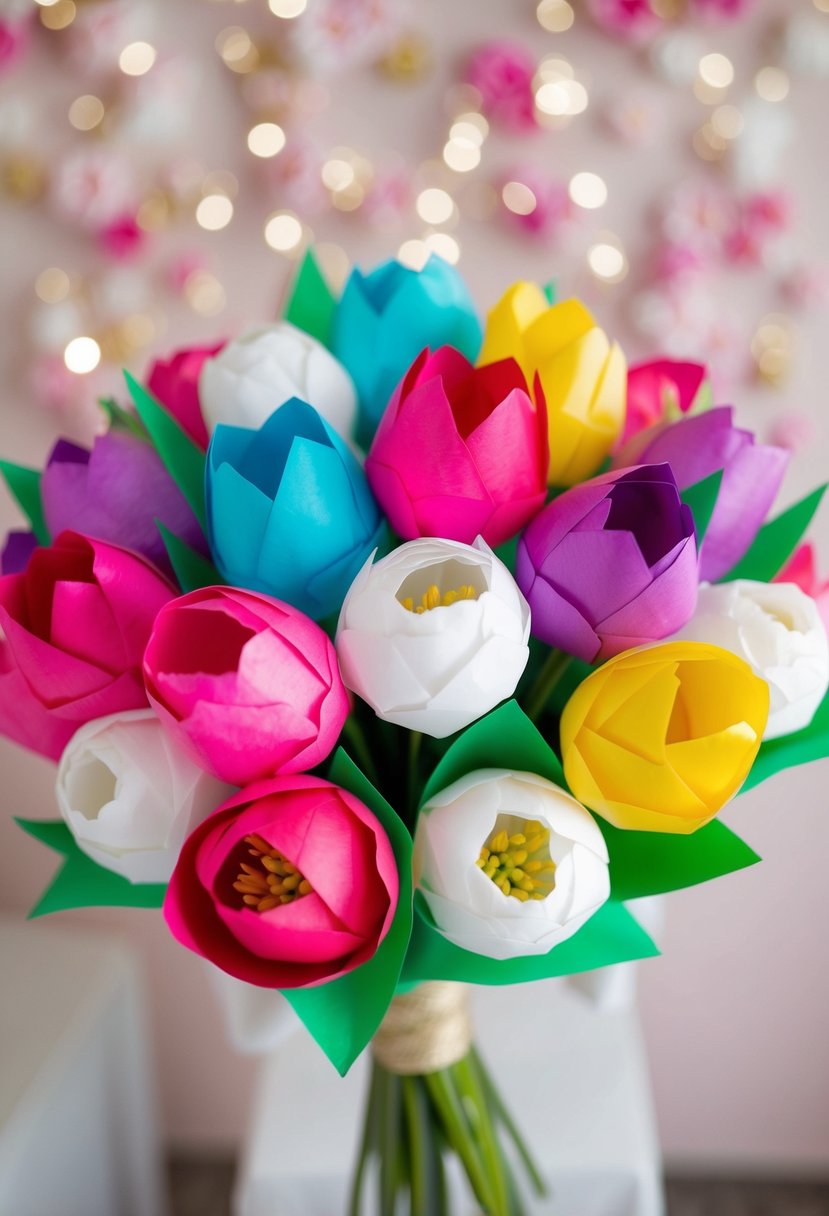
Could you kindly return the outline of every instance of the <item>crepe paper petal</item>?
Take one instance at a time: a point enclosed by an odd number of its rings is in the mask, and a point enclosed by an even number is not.
[[[531,392],[516,360],[509,359],[476,369],[459,353],[447,346],[433,352],[422,352],[397,387],[380,422],[365,464],[367,477],[395,532],[408,540],[418,536],[441,537],[471,543],[480,534],[491,546],[505,542],[530,520],[545,502],[548,455],[545,404],[537,384]]]
[[[278,773],[295,773],[316,767],[328,757],[341,732],[348,710],[348,698],[339,673],[334,647],[320,627],[290,605],[253,592],[212,586],[171,601],[157,614],[144,656],[144,674],[148,696],[166,729],[200,766],[238,787]]]
[[[329,770],[330,779],[353,794],[372,810],[388,835],[397,861],[400,884],[397,909],[389,930],[374,956],[360,967],[336,980],[311,988],[282,990],[284,995],[315,1040],[341,1074],[345,1075],[356,1058],[369,1042],[383,1018],[397,986],[412,931],[411,837],[397,814],[343,750],[339,748]]]
[[[164,899],[164,917],[179,942],[229,974],[260,987],[288,989],[325,984],[372,960],[392,925],[398,903],[398,864],[386,830],[368,806],[347,790],[317,777],[297,775],[272,778],[250,785],[226,801],[187,837]],[[284,861],[294,865],[298,874],[277,876]],[[306,878],[310,888],[290,896]],[[272,873],[277,890],[272,893],[266,876]],[[272,857],[276,870],[264,864]]]
[[[98,398],[98,404],[107,416],[109,430],[118,430],[125,431],[146,442],[151,442],[147,429],[138,417],[128,410],[124,409],[115,399],[111,398]]]
[[[625,416],[626,362],[619,345],[611,343],[579,300],[569,299],[551,305],[543,291],[533,282],[513,283],[489,314],[478,364],[483,365],[507,358],[516,359],[529,384],[538,376],[547,408],[550,460],[547,479],[552,486],[572,486],[596,473],[621,434]]]
[[[40,488],[42,475],[40,471],[0,460],[0,473],[10,492],[28,520],[40,545],[49,545],[50,536],[44,519]]]
[[[600,825],[609,853],[612,897],[620,901],[661,894],[699,884],[755,864],[761,859],[749,846],[719,821],[715,820],[688,836],[660,832],[628,831],[616,828],[604,820]]]
[[[681,490],[720,470],[724,475],[700,553],[700,577],[705,581],[718,581],[743,557],[760,529],[780,486],[790,454],[780,448],[757,443],[752,433],[735,425],[733,407],[723,406],[644,430],[622,447],[614,457],[613,468],[620,469],[633,465],[668,462]]]
[[[420,809],[414,840],[414,880],[440,932],[462,948],[497,959],[545,954],[575,934],[610,896],[610,879],[607,850],[599,827],[592,815],[564,789],[534,772],[486,766],[467,773],[431,797]],[[515,845],[525,851],[514,860],[512,845],[494,844],[499,834],[511,837],[521,834]],[[535,873],[534,867],[555,864],[554,882],[547,871]]]
[[[680,491],[680,497],[683,503],[690,507],[694,520],[698,548],[700,548],[715,508],[724,473],[720,470]]]
[[[769,711],[769,688],[742,659],[724,649],[699,642],[673,641],[622,653],[601,666],[578,687],[566,705],[561,720],[563,767],[570,788],[579,800],[619,829],[690,834],[709,822],[744,783],[760,746]]]
[[[181,590],[185,593],[204,587],[222,585],[224,581],[216,568],[210,560],[189,545],[180,537],[171,532],[159,519],[155,522],[162,539],[174,573]]]
[[[531,608],[533,634],[547,644],[590,663],[604,660],[622,651],[672,635],[692,615],[696,602],[698,578],[695,526],[690,508],[682,502],[669,464],[637,466],[601,475],[567,490],[547,504],[526,528],[518,544],[515,577]]]
[[[321,269],[312,248],[307,248],[290,287],[284,310],[284,319],[314,338],[331,350],[333,324],[337,301]]]
[[[473,546],[440,539],[421,538],[402,545],[377,563],[369,559],[350,587],[341,610],[336,637],[337,652],[345,685],[367,702],[381,719],[440,739],[459,730],[513,694],[528,659],[529,611],[512,577],[479,537]]]
[[[625,425],[621,440],[623,444],[640,432],[662,421],[673,421],[683,416],[701,412],[712,404],[712,393],[706,365],[667,359],[658,359],[632,366],[628,369],[627,384],[627,405]]]
[[[780,771],[829,756],[829,694],[827,694],[808,727],[793,734],[777,738],[763,743],[751,770],[740,792],[746,792]]]
[[[60,440],[52,450],[40,484],[45,519],[50,533],[56,535],[65,530],[73,530],[139,553],[168,575],[172,572],[166,552],[155,523],[156,516],[192,546],[206,553],[207,543],[193,512],[150,443],[125,430],[115,430],[96,437],[91,450]]]
[[[204,483],[205,475],[205,457],[203,452],[153,396],[129,374],[126,370],[124,376],[135,407],[152,440],[154,446],[175,483],[181,490],[203,530],[207,530]]]
[[[622,904],[612,899],[603,905],[575,935],[552,949],[548,954],[497,960],[467,951],[452,943],[437,930],[419,894],[415,902],[414,928],[402,976],[403,983],[413,984],[431,980],[446,980],[485,985],[505,985],[568,975],[620,963],[658,956],[660,952],[649,936]]]
[[[816,601],[794,584],[737,579],[716,585],[704,584],[700,587],[697,610],[676,637],[720,646],[739,656],[769,685],[770,709],[764,736],[765,740],[797,732],[808,725],[824,698],[829,684],[829,641]]]
[[[383,263],[367,274],[354,267],[337,304],[333,328],[333,352],[349,372],[357,388],[361,408],[360,443],[367,448],[394,389],[413,362],[424,349],[452,346],[469,360],[476,360],[481,342],[481,329],[472,300],[459,272],[434,254],[419,272],[392,260]]]
[[[361,467],[348,445],[313,407],[295,397],[274,412],[258,431],[221,425],[213,433],[207,461],[207,494],[211,549],[218,568],[229,583],[278,597],[319,621],[339,610],[349,586],[370,553],[385,540],[385,525]]]
[[[208,438],[199,398],[199,377],[205,361],[219,353],[224,345],[221,341],[211,345],[180,349],[166,359],[158,359],[153,363],[147,378],[147,387],[150,392],[201,451],[205,451],[208,445]]]
[[[535,773],[567,790],[561,763],[538,730],[515,701],[511,700],[475,722],[454,740],[434,769],[425,786],[421,802],[428,802],[439,792],[470,772],[485,768],[504,768]]]
[[[825,483],[760,528],[752,544],[742,558],[721,578],[725,581],[740,579],[750,579],[765,582],[771,581],[791,556],[812,520],[828,487]]]
[[[30,919],[56,912],[80,907],[115,906],[159,908],[163,905],[166,889],[166,883],[133,883],[110,870],[102,868],[78,848],[66,824],[61,820],[38,821],[15,817],[15,821],[27,834],[60,854],[63,860],[58,873],[29,913]]]
[[[71,532],[64,532],[50,546],[36,549],[23,572],[0,577],[0,731],[21,744],[57,761],[73,732],[89,720],[147,705],[140,670],[141,660],[158,610],[174,596],[173,588],[152,565],[133,552]]]
[[[164,883],[169,880],[185,837],[235,790],[209,775],[172,742],[154,712],[150,708],[113,715],[87,723],[72,736],[59,762],[56,784],[57,803],[78,847],[98,865],[136,883]]]

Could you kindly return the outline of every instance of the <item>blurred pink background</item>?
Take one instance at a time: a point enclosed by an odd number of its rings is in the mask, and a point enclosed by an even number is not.
[[[707,1167],[824,1171],[829,1165],[829,957],[827,949],[829,826],[825,790],[829,761],[774,778],[730,807],[724,817],[764,858],[762,866],[670,898],[663,957],[641,967],[641,999],[663,1146],[669,1163]],[[517,137],[493,127],[476,181],[490,184],[531,169],[565,181],[581,170],[600,174],[609,187],[606,205],[580,215],[558,249],[496,219],[474,220],[471,193],[458,192],[460,265],[482,310],[515,278],[558,279],[561,294],[581,294],[633,359],[659,350],[637,321],[659,205],[684,178],[735,188],[734,166],[704,164],[692,150],[692,135],[713,111],[686,83],[662,79],[646,54],[599,33],[578,10],[573,28],[557,35],[540,28],[533,3],[514,0],[421,1],[403,16],[403,29],[416,29],[433,70],[411,84],[389,82],[364,63],[321,77],[334,102],[302,122],[324,149],[344,144],[379,162],[399,153],[403,180],[441,150],[449,123],[443,101],[465,57],[485,38],[510,36],[536,55],[559,53],[573,64],[591,103],[567,128]],[[199,249],[224,290],[227,305],[214,317],[198,316],[178,299],[166,304],[149,352],[161,353],[190,339],[212,340],[273,316],[294,262],[266,247],[261,230],[270,212],[287,206],[312,225],[316,239],[336,243],[355,261],[371,263],[424,234],[411,206],[386,229],[364,216],[327,210],[308,218],[283,183],[260,175],[244,143],[252,118],[214,48],[215,35],[229,25],[265,29],[276,20],[259,0],[239,3],[192,1],[131,3],[131,32],[174,55],[193,86],[181,130],[163,153],[168,160],[195,158],[206,171],[231,170],[240,181],[233,220],[218,233],[191,226],[159,233],[152,255],[155,276],[172,255]],[[788,316],[795,352],[782,383],[770,386],[744,371],[751,336],[766,314],[782,312],[773,284],[789,264],[829,265],[825,153],[826,77],[793,64],[785,113],[791,126],[789,146],[772,162],[770,184],[790,191],[796,218],[774,257],[747,271],[732,267],[698,282],[703,311],[736,334],[734,359],[720,361],[718,399],[735,399],[742,421],[766,437],[783,420],[811,430],[811,439],[796,453],[783,496],[792,501],[826,476],[829,431],[825,402],[826,315],[810,303]],[[227,1048],[202,966],[169,938],[160,915],[143,911],[94,910],[61,915],[65,923],[123,933],[142,955],[151,994],[166,1131],[172,1142],[200,1147],[238,1142],[244,1128],[256,1065]],[[111,269],[92,243],[47,205],[0,198],[3,256],[1,348],[2,455],[26,464],[41,462],[62,426],[58,418],[32,398],[34,280],[48,265],[102,275]],[[72,98],[97,91],[88,46],[71,59],[41,30],[23,59],[0,77],[0,154],[8,157],[12,115],[28,132],[24,146],[48,163],[83,140],[65,120]],[[12,825],[11,815],[53,816],[52,766],[0,741],[5,813],[0,821],[0,905],[23,915],[53,873],[52,855]],[[811,0],[758,0],[741,22],[694,29],[702,52],[724,52],[735,65],[735,82],[722,99],[739,108],[752,96],[756,70],[780,59],[770,35],[800,13],[829,24]],[[612,135],[605,115],[645,89],[653,140],[637,147]],[[619,284],[601,283],[589,271],[585,251],[606,230],[620,240],[631,271]],[[153,139],[121,145],[137,165],[162,155]],[[829,569],[829,513],[825,510],[812,531],[825,567]],[[62,429],[89,433],[89,411],[69,415]],[[0,506],[3,529],[19,520],[5,491]],[[105,369],[93,391],[118,387]],[[143,372],[147,353],[132,364]]]

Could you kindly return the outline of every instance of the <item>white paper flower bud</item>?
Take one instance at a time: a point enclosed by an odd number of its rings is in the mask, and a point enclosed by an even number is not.
[[[794,584],[736,580],[720,584],[700,586],[696,613],[675,637],[710,643],[731,651],[747,662],[755,673],[768,682],[770,693],[770,709],[764,738],[769,739],[799,731],[810,723],[829,686],[829,646],[825,628],[814,600]]]
[[[353,582],[345,598],[339,619],[336,646],[344,684],[367,702],[382,719],[440,739],[468,725],[513,694],[527,662],[530,616],[528,605],[506,567],[479,537],[472,546],[444,539],[422,538],[407,542],[376,563],[370,558]],[[430,587],[436,587],[443,600],[464,589],[475,598],[463,598],[419,612],[403,605],[407,599],[416,610]]]
[[[206,360],[200,373],[199,400],[208,435],[221,423],[257,430],[277,408],[293,397],[298,397],[314,407],[325,420],[344,438],[351,440],[356,416],[356,393],[349,374],[321,343],[285,320],[252,330],[224,346],[218,354]]]
[[[203,771],[174,744],[151,709],[113,715],[86,723],[71,739],[59,762],[56,790],[59,808],[79,848],[98,864],[136,883],[163,883],[169,879],[186,836],[228,797],[234,789]]]
[[[415,837],[414,876],[438,928],[449,940],[469,951],[499,959],[546,953],[575,933],[608,898],[610,890],[608,855],[604,839],[592,815],[562,788],[533,773],[496,769],[484,769],[468,774],[432,798],[420,812]],[[549,830],[549,841],[542,851],[556,865],[552,877],[534,873],[538,898],[520,899],[506,892],[478,865],[482,848],[500,831],[529,838],[539,825]]]

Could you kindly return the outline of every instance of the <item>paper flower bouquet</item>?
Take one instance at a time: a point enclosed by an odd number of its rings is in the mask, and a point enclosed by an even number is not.
[[[381,1215],[446,1213],[445,1159],[457,1155],[481,1209],[493,1216],[522,1212],[521,1164],[536,1187],[542,1182],[472,1043],[463,985],[520,983],[642,958],[657,952],[627,901],[712,879],[758,860],[716,816],[731,797],[785,767],[829,753],[829,648],[817,604],[797,583],[776,581],[795,552],[823,490],[765,522],[784,472],[785,456],[737,425],[730,407],[712,408],[704,368],[659,360],[632,369],[581,304],[523,282],[509,289],[482,328],[458,273],[436,258],[418,272],[393,262],[351,277],[336,299],[309,253],[289,294],[284,318],[220,347],[184,351],[153,367],[146,389],[127,376],[132,406],[103,403],[112,424],[90,451],[59,441],[42,473],[6,463],[2,469],[31,526],[8,537],[0,586],[0,731],[57,762],[58,820],[22,822],[24,829],[63,855],[62,867],[33,914],[86,904],[160,907],[176,940],[240,982],[280,991],[341,1073],[371,1043],[374,1069],[350,1211],[357,1214],[370,1176]]]

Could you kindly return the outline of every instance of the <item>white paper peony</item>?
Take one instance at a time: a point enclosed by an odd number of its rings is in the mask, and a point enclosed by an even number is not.
[[[354,386],[346,370],[321,343],[286,321],[249,331],[204,362],[199,381],[199,401],[208,435],[221,423],[257,430],[277,408],[293,397],[298,397],[314,407],[325,420],[344,438],[351,440],[355,423],[357,406]]]
[[[233,789],[205,772],[174,744],[151,709],[113,715],[86,723],[71,739],[59,762],[56,790],[59,808],[79,848],[98,864],[136,883],[164,883],[169,879],[186,836],[228,797]]]
[[[440,738],[465,727],[513,694],[528,660],[530,609],[508,570],[479,537],[473,545],[441,539],[421,538],[404,544],[376,563],[370,558],[349,588],[340,615],[336,644],[344,684],[365,700],[382,719]],[[433,607],[424,607],[431,591]]]
[[[700,586],[696,613],[675,637],[710,643],[731,651],[747,662],[755,673],[769,683],[770,709],[764,738],[769,739],[799,731],[810,723],[829,686],[829,646],[825,628],[814,600],[794,584],[735,580],[717,585],[704,584]]]
[[[536,774],[497,769],[484,769],[468,774],[432,798],[420,813],[415,836],[414,876],[438,928],[450,940],[466,950],[497,959],[546,953],[575,933],[608,898],[610,890],[608,855],[603,835],[590,813],[564,790]],[[496,854],[490,847],[501,833],[507,849]],[[486,861],[497,871],[490,878]],[[500,876],[511,872],[515,882]],[[499,857],[507,860],[493,866]]]

